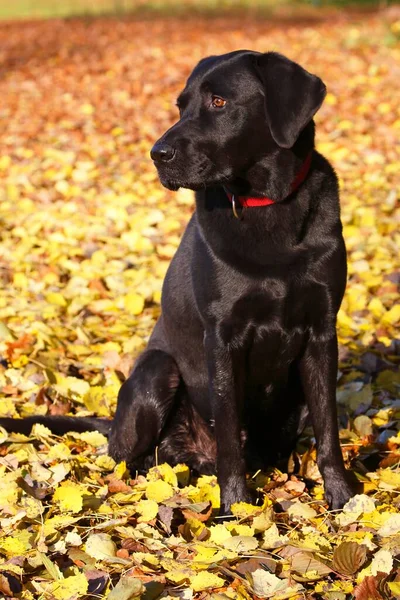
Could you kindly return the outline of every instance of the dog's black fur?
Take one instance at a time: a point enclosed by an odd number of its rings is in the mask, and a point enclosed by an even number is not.
[[[109,440],[110,454],[117,460],[125,460],[132,469],[149,467],[158,445],[158,461],[184,462],[200,472],[217,472],[222,494],[222,510],[228,511],[232,502],[250,499],[245,482],[246,469],[264,467],[290,453],[310,414],[317,442],[318,464],[325,482],[326,496],[332,509],[342,506],[354,493],[348,481],[339,444],[335,396],[338,356],[336,317],[344,293],[346,277],[346,256],[340,219],[337,178],[329,162],[314,150],[314,115],[322,104],[326,91],[322,80],[277,53],[239,51],[204,59],[196,66],[178,100],[181,119],[160,138],[151,152],[163,185],[174,190],[184,187],[196,190],[196,208],[166,275],[162,297],[162,312],[146,348],[127,381],[122,386]],[[60,434],[68,430],[98,428],[107,433],[110,422],[59,417],[43,417],[22,421],[0,419],[0,425],[21,431],[40,421]],[[234,216],[226,191],[237,195],[274,198],[275,205],[244,209],[240,220]],[[304,182],[291,194],[291,184],[311,151],[311,168]]]

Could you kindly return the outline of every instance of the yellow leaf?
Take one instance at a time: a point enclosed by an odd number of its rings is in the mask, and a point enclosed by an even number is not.
[[[71,516],[61,515],[56,515],[56,516],[49,518],[45,520],[43,528],[43,532],[45,536],[51,535],[57,532],[63,528],[65,528],[73,524],[77,521],[77,518]]]
[[[348,316],[342,308],[338,312],[337,318],[337,322],[340,334],[343,335],[352,336],[357,329],[357,327],[353,320]]]
[[[178,570],[172,570],[165,573],[166,578],[170,581],[179,585],[185,582],[188,578],[188,573],[186,570],[180,569],[182,570],[176,569]]]
[[[117,396],[118,392],[112,385],[110,390],[109,388],[101,386],[91,386],[83,396],[83,401],[87,409],[100,417],[106,417],[110,416],[110,410]]]
[[[227,523],[226,528],[235,536],[253,536],[255,532],[253,526],[238,523],[232,522],[231,523]]]
[[[161,245],[157,245],[157,254],[162,258],[171,259],[174,255],[177,249],[178,248],[174,245],[170,244],[165,244]]]
[[[345,504],[343,508],[343,512],[338,514],[335,519],[340,525],[345,526],[355,522],[363,513],[372,513],[375,509],[375,501],[371,498],[366,495],[362,494],[358,494],[353,497]]]
[[[147,475],[147,479],[150,481],[156,481],[160,479],[160,478],[174,487],[177,487],[178,483],[177,475],[172,467],[165,463],[160,465],[159,465],[150,469]]]
[[[81,511],[83,506],[83,495],[88,492],[83,487],[70,481],[62,483],[56,490],[53,496],[53,501],[57,503],[61,511],[66,511],[68,512],[77,513]]]
[[[255,533],[262,532],[266,530],[272,525],[273,521],[273,517],[274,513],[272,508],[269,508],[258,515],[254,518],[253,522],[253,526]]]
[[[400,513],[389,515],[387,519],[384,523],[378,530],[378,534],[383,537],[394,535],[400,532]]]
[[[271,597],[276,598],[276,595],[280,592],[282,592],[289,586],[286,580],[279,579],[276,575],[270,573],[263,569],[257,569],[251,573],[251,577],[252,587],[255,594],[260,597],[265,598]]]
[[[232,504],[231,509],[232,514],[237,517],[242,519],[247,517],[252,516],[260,512],[260,507],[255,506],[244,502],[240,502]]]
[[[204,523],[199,520],[200,519],[192,518],[188,518],[184,526],[186,533],[190,533],[190,537],[197,537],[201,535],[207,529],[204,524]]]
[[[395,472],[388,468],[386,469],[382,469],[378,471],[379,478],[380,482],[380,487],[391,490],[395,490],[400,489],[400,472]]]
[[[82,440],[86,443],[96,448],[103,446],[105,446],[108,442],[107,438],[102,434],[97,431],[90,431],[86,432],[78,433],[72,432],[67,434],[75,439],[79,439]]]
[[[175,466],[174,465],[173,470],[177,477],[177,481],[179,485],[183,487],[188,485],[190,480],[190,470],[188,466],[183,464],[179,464]]]
[[[207,546],[201,543],[193,544],[193,548],[196,552],[196,555],[193,561],[200,562],[205,561],[207,562],[217,554],[218,549],[214,547]]]
[[[391,338],[385,335],[377,335],[377,340],[382,343],[385,347],[389,348],[391,346],[392,342]]]
[[[135,292],[132,292],[125,295],[124,300],[124,305],[125,309],[129,314],[134,315],[138,315],[142,313],[144,306],[144,298]]]
[[[99,533],[90,535],[87,540],[85,546],[85,551],[92,557],[99,560],[109,559],[116,556],[116,546],[112,539],[110,535],[105,533]]]
[[[53,434],[50,429],[39,423],[37,423],[32,426],[31,436],[37,438],[42,441],[46,442],[50,442],[54,443],[54,438]]]
[[[71,457],[71,452],[67,445],[63,443],[58,443],[60,444],[56,444],[50,448],[48,454],[48,458],[54,460],[67,460]]]
[[[385,308],[379,298],[373,298],[369,303],[367,308],[373,315],[376,319],[380,319],[385,312]]]
[[[7,155],[4,155],[0,157],[0,170],[7,170],[10,166],[12,162],[11,157]]]
[[[63,579],[55,581],[48,587],[46,587],[46,594],[57,600],[71,600],[71,598],[79,598],[85,596],[88,590],[88,581],[83,572]]]
[[[26,530],[16,533],[12,536],[6,537],[0,540],[0,548],[6,553],[8,557],[13,557],[17,556],[24,555],[33,548],[30,540],[32,537],[32,533]]]
[[[26,496],[21,498],[19,502],[19,506],[25,511],[28,518],[32,520],[38,518],[45,511],[45,507],[37,498]]]
[[[310,505],[297,501],[292,504],[288,509],[288,514],[295,520],[304,519],[308,520],[313,518],[318,514]]]
[[[66,397],[77,397],[81,398],[87,393],[90,388],[89,383],[82,379],[77,378],[72,376],[64,377],[61,375],[57,375],[57,384],[54,385],[54,388],[62,395]]]
[[[258,541],[255,537],[243,535],[233,536],[227,539],[223,543],[224,547],[237,553],[247,553],[250,551],[255,550],[258,546]]]
[[[262,542],[261,547],[267,549],[271,549],[280,547],[288,543],[289,539],[286,535],[280,535],[278,528],[274,522],[270,528],[265,531],[262,537]]]
[[[12,417],[17,416],[17,412],[15,408],[15,404],[13,402],[10,398],[1,398],[0,401],[0,416],[3,417]]]
[[[67,301],[66,300],[62,294],[58,292],[51,292],[46,295],[46,301],[51,304],[56,305],[61,307],[65,307],[67,305]]]
[[[224,579],[212,573],[207,572],[206,570],[191,577],[190,578],[191,588],[196,592],[203,591],[210,588],[218,588],[224,586]]]
[[[166,482],[162,480],[156,480],[158,481],[151,482],[147,485],[145,494],[148,499],[160,503],[174,495],[174,491],[171,485]]]
[[[157,556],[148,552],[133,552],[132,555],[132,559],[136,564],[136,562],[141,564],[145,563],[147,565],[151,565],[155,567],[157,567],[160,565],[160,561]]]
[[[369,567],[371,571],[372,575],[376,576],[380,572],[389,574],[393,567],[393,559],[392,555],[390,551],[382,548],[375,554],[371,563]]]
[[[138,518],[138,522],[147,522],[153,520],[157,516],[158,512],[158,504],[153,500],[140,500],[135,507],[136,512],[140,513],[140,517]]]
[[[209,528],[210,534],[209,541],[214,543],[221,546],[224,541],[232,536],[231,532],[227,529],[225,525],[221,524],[213,525]]]
[[[116,464],[113,458],[107,455],[101,455],[96,458],[95,463],[96,465],[104,471],[111,471],[115,468]]]
[[[325,99],[325,103],[331,106],[333,106],[337,104],[337,97],[333,94],[329,92],[326,96]]]
[[[394,597],[400,597],[400,582],[388,582],[387,584]]]
[[[193,498],[196,502],[210,501],[214,509],[220,507],[220,490],[215,476],[203,476],[198,479],[197,484],[198,489],[195,494]]]
[[[390,310],[385,313],[381,320],[382,324],[389,325],[395,325],[400,322],[400,303],[396,303]]]
[[[44,553],[40,553],[41,558],[44,566],[49,574],[52,578],[54,580],[59,580],[63,579],[63,576],[57,564],[52,562],[49,557],[45,554]]]
[[[19,289],[25,290],[27,289],[29,285],[29,281],[25,274],[23,273],[15,273],[13,279],[13,283],[15,287]]]
[[[375,413],[375,414],[372,418],[373,423],[377,426],[380,427],[387,424],[392,414],[392,412],[391,408],[384,408]]]
[[[145,589],[142,582],[138,579],[131,577],[121,577],[117,584],[113,589],[107,596],[108,600],[132,600],[135,598],[140,599]]]
[[[114,473],[117,479],[124,479],[128,473],[127,467],[125,461],[120,461],[122,462],[118,463],[114,470]]]
[[[192,565],[191,565],[193,569],[201,570],[205,570],[208,565],[216,563],[233,559],[234,561],[238,556],[237,552],[231,550],[223,549],[212,548],[202,545],[202,548],[200,544],[193,547],[198,551],[196,557],[194,557]]]

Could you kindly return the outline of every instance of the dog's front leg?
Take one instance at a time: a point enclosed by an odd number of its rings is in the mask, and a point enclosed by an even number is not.
[[[241,442],[241,410],[243,402],[243,383],[235,380],[232,354],[214,332],[206,334],[205,338],[209,383],[209,390],[213,416],[217,451],[217,474],[221,492],[221,514],[229,514],[231,505],[236,502],[245,501],[251,501],[251,497],[246,488],[245,474],[246,470],[244,454]]]
[[[336,383],[338,363],[338,346],[336,332],[329,339],[323,341],[309,340],[303,356],[300,362],[300,374],[304,392],[309,409],[317,445],[317,462],[324,481],[325,495],[331,508],[336,509],[341,508],[355,492],[349,482],[342,455],[339,440],[336,404]]]

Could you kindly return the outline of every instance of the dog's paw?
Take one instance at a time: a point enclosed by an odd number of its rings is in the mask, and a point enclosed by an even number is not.
[[[325,484],[325,497],[331,510],[338,510],[342,508],[358,491],[356,485],[346,479],[342,481],[335,481],[329,484]]]
[[[115,439],[110,439],[108,446],[108,453],[114,460],[117,464],[123,462],[125,462],[129,471],[134,475],[137,472],[141,473],[146,470],[145,461],[145,457],[134,457],[134,453],[131,447],[126,447],[120,443],[116,443]]]
[[[117,440],[116,436],[109,436],[108,449],[108,453],[115,461],[115,462],[119,463],[123,461],[128,462],[131,455],[130,449],[126,448]]]
[[[221,500],[220,515],[228,516],[232,515],[231,508],[232,505],[239,502],[254,503],[255,499],[247,488],[246,485],[238,484],[239,485],[229,486],[229,488],[225,488],[221,485]]]

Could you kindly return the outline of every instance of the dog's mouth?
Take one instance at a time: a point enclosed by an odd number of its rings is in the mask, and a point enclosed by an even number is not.
[[[191,168],[187,165],[184,170],[185,174],[182,175],[181,170],[168,165],[155,163],[160,181],[164,187],[172,191],[176,191],[180,188],[186,188],[194,191],[198,191],[212,185],[221,185],[227,182],[229,178],[227,174],[216,172],[213,163],[205,159],[202,163]]]
[[[172,180],[160,178],[160,180],[163,186],[172,191],[176,191],[180,189],[182,187],[186,187],[185,185],[180,182]]]
[[[175,192],[180,188],[186,188],[196,190],[204,187],[207,179],[205,176],[206,167],[199,166],[195,169],[185,168],[185,173],[183,176],[181,169],[163,164],[159,165],[155,163],[160,181],[164,187]],[[191,172],[195,171],[192,176]]]
[[[169,190],[176,191],[180,188],[187,188],[191,189],[191,185],[189,181],[172,172],[168,172],[164,169],[157,169],[159,178],[162,185]]]

